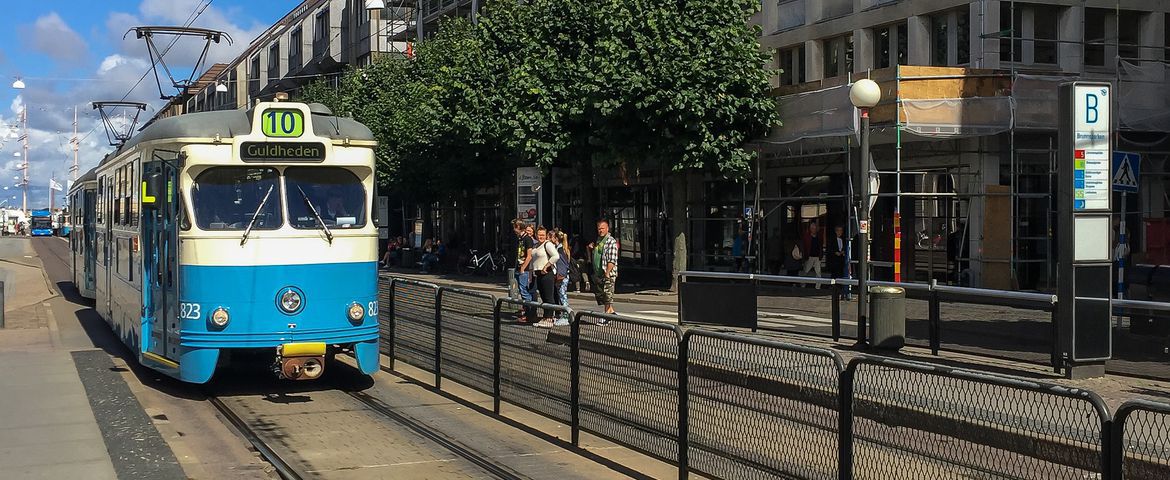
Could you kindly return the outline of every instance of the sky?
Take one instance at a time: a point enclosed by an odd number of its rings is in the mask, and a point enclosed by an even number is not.
[[[199,11],[191,26],[224,31],[232,37],[233,43],[212,44],[205,64],[230,61],[269,26],[300,4],[302,0],[1,0],[4,5],[0,36],[0,103],[0,206],[20,206],[19,169],[23,159],[14,155],[22,150],[17,131],[20,110],[27,105],[29,124],[29,166],[30,192],[29,209],[48,206],[47,187],[51,177],[64,186],[70,178],[74,107],[78,107],[78,125],[80,174],[90,170],[111,149],[99,113],[91,107],[91,101],[120,100],[144,102],[150,105],[140,116],[140,124],[151,118],[163,104],[145,41],[125,33],[134,26],[182,26]],[[202,38],[184,37],[163,57],[169,67],[185,80],[204,45]],[[160,67],[157,72],[167,95],[175,92],[165,71]],[[173,37],[158,37],[155,42],[164,49]],[[10,87],[18,77],[27,85],[22,91]],[[60,192],[54,198],[58,207],[63,196]]]

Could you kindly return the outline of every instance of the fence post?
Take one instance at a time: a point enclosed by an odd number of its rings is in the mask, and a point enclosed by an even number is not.
[[[840,373],[838,391],[839,397],[838,446],[839,480],[853,480],[853,397],[855,369],[855,363],[851,363]]]
[[[935,287],[937,287],[937,280],[932,279],[929,294],[929,324],[930,346],[932,355],[939,355],[941,340],[941,308],[939,294]]]
[[[436,294],[434,324],[434,344],[435,348],[434,361],[434,384],[436,389],[441,389],[442,343],[442,330],[441,326],[442,310],[442,300],[444,291],[444,287],[438,287]]]
[[[0,329],[5,328],[5,285],[3,281],[0,281]]]
[[[580,320],[584,312],[578,312],[572,317],[570,328],[571,335],[570,340],[571,366],[570,364],[571,386],[570,398],[571,408],[571,443],[575,446],[579,446],[580,416],[580,352],[579,348],[580,328]]]
[[[500,311],[504,299],[497,299],[495,303],[493,314],[493,410],[495,414],[500,414],[501,392],[501,318]]]
[[[1103,471],[1102,478],[1110,480],[1121,480],[1123,476],[1123,433],[1127,412],[1120,408],[1115,418],[1104,420],[1102,428]]]
[[[389,341],[388,346],[389,367],[391,371],[395,371],[395,347],[396,333],[395,300],[396,294],[394,284],[394,277],[389,277],[389,300],[388,311],[389,315],[388,330]]]
[[[831,313],[832,319],[832,337],[834,341],[838,341],[840,336],[841,324],[841,310],[840,306],[842,285],[840,285],[834,282],[829,285],[832,293]]]
[[[1057,315],[1058,311],[1055,304],[1052,306],[1051,321],[1052,341],[1050,362],[1054,372],[1058,374],[1062,372],[1061,363],[1059,344],[1060,344],[1059,335],[1059,327]]]
[[[678,355],[678,454],[679,480],[685,480],[689,478],[689,381],[688,367],[690,330],[679,336]]]

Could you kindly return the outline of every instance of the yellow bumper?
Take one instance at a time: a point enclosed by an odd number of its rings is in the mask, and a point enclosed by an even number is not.
[[[278,355],[282,357],[295,357],[318,356],[324,356],[326,353],[326,344],[323,342],[308,342],[304,343],[289,343],[281,345],[278,349]]]

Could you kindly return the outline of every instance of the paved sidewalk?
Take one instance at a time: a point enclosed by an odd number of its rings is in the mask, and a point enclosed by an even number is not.
[[[5,328],[0,329],[0,382],[0,463],[3,478],[38,479],[83,478],[88,479],[145,478],[186,478],[170,450],[163,442],[138,403],[127,389],[121,373],[114,368],[107,353],[87,345],[62,345],[58,320],[76,322],[65,309],[55,313],[52,305],[62,306],[62,297],[46,276],[43,264],[26,237],[5,237],[0,240],[0,280],[5,282]],[[143,446],[153,446],[149,453]],[[70,318],[57,318],[57,313]]]

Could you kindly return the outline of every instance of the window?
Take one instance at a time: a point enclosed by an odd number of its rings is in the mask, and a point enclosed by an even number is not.
[[[1118,37],[1117,41],[1118,45],[1118,56],[1124,59],[1137,59],[1141,57],[1140,49],[1141,41],[1141,18],[1143,14],[1141,12],[1128,10],[1121,10],[1118,14],[1117,19]]]
[[[304,47],[303,43],[302,30],[300,26],[299,26],[291,32],[289,39],[289,51],[288,53],[289,71],[302,67],[301,57]]]
[[[320,228],[321,220],[329,228],[362,228],[366,222],[366,193],[361,181],[350,171],[335,167],[288,167],[285,171],[285,182],[287,186],[289,222],[296,229],[311,229]]]
[[[931,65],[938,66],[944,66],[948,65],[948,19],[949,15],[944,14],[931,17]]]
[[[821,0],[821,15],[820,20],[830,19],[844,16],[853,12],[853,0]]]
[[[822,41],[823,67],[824,77],[827,78],[846,74],[852,72],[853,68],[853,41],[852,34],[836,37]]]
[[[114,225],[123,225],[121,212],[122,200],[122,168],[115,169],[113,189],[114,196],[112,221]]]
[[[1057,63],[1057,45],[1058,19],[1062,7],[1021,3],[1015,3],[1015,8],[1011,8],[1012,3],[1004,3],[1000,12],[1001,29],[1005,32],[1000,42],[1000,58],[1006,62],[1052,64]]]
[[[270,167],[213,167],[199,174],[194,181],[191,192],[196,224],[202,230],[233,230],[244,231],[255,217],[254,230],[267,230],[279,228],[282,221],[280,189],[277,170]]]
[[[139,220],[140,206],[138,196],[140,182],[138,176],[137,162],[129,164],[129,175],[130,181],[129,185],[130,195],[129,203],[130,209],[130,224],[133,226],[139,226]]]
[[[258,79],[260,70],[260,59],[258,55],[252,58],[248,73],[248,79]]]
[[[908,40],[907,23],[879,27],[874,30],[874,62],[875,68],[885,68],[896,64],[903,65],[907,63]]]
[[[268,71],[268,76],[270,80],[279,77],[279,66],[280,54],[279,43],[277,42],[270,47],[268,51],[267,67]]]
[[[315,27],[314,36],[314,40],[316,41],[328,39],[329,25],[329,12],[327,8],[317,14],[315,18],[314,29]]]
[[[103,215],[105,200],[105,196],[104,194],[106,182],[106,177],[103,176],[98,179],[96,206],[96,223],[101,224],[103,221]]]
[[[805,6],[806,0],[779,0],[777,7],[777,20],[776,31],[782,31],[797,27],[805,24]]]
[[[805,82],[805,48],[803,44],[798,46],[777,50],[777,66],[781,70],[779,74],[779,81],[780,85],[797,85]]]

